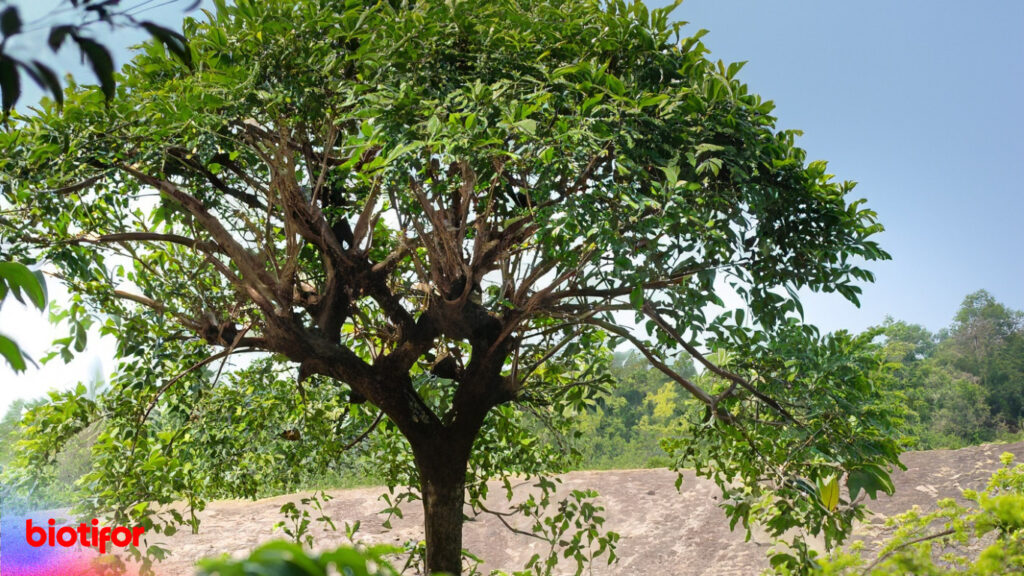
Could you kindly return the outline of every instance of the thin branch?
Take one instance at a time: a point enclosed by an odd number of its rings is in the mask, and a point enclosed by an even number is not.
[[[668,324],[649,302],[645,302],[643,306],[643,312],[687,351],[690,355],[696,359],[711,372],[723,378],[741,386],[757,398],[777,411],[787,419],[795,423],[801,423],[776,401],[757,390],[749,381],[734,373],[720,367],[710,361],[694,347],[685,340],[680,333]]]
[[[247,206],[253,209],[260,210],[265,208],[257,197],[242,190],[238,190],[229,186],[220,178],[199,161],[180,155],[180,151],[173,149],[169,149],[167,154],[186,167],[191,169],[201,174],[210,184],[223,193],[238,200]]]
[[[382,420],[384,413],[383,411],[379,411],[375,419],[367,429],[352,441],[342,448],[342,451],[346,451],[352,448],[356,445],[364,440],[379,424]]]
[[[228,353],[223,358],[213,382],[214,387],[219,380],[220,377],[228,358],[242,340],[246,333],[252,328],[253,324],[251,321],[245,328],[236,335],[226,352]]]
[[[583,328],[581,327],[548,349],[542,357],[528,367],[525,371],[525,375],[520,378],[518,384],[521,386],[541,365],[552,357],[573,340],[583,333]]]
[[[473,507],[480,512],[490,514],[497,518],[509,531],[515,534],[531,537],[550,544],[550,541],[534,533],[525,531],[509,524],[505,517],[517,515],[514,513],[504,513],[491,510],[482,503],[478,502],[473,505]],[[478,512],[476,516],[480,516]]]
[[[612,333],[620,336],[630,341],[648,360],[655,367],[678,383],[700,401],[710,406],[713,402],[713,398],[709,394],[694,383],[675,372],[656,357],[643,342],[621,327],[605,321],[589,318],[582,321],[602,328]],[[724,413],[717,415],[722,417]]]
[[[951,528],[946,530],[933,534],[923,536],[913,539],[902,544],[885,553],[874,561],[863,570],[860,574],[868,574],[876,566],[892,555],[900,550],[915,544],[932,540],[951,535],[956,531]]]
[[[178,374],[159,388],[151,400],[140,421],[140,425],[146,421],[163,393],[179,380],[190,373],[208,364],[221,358],[225,358],[230,355],[236,353],[262,352],[262,350],[256,349],[245,349],[237,350],[231,349],[222,351],[206,358],[194,364],[184,371]]]

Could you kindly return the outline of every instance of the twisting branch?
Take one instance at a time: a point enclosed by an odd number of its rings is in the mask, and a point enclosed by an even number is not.
[[[511,525],[506,519],[506,517],[518,515],[518,512],[501,512],[489,509],[481,502],[475,502],[472,507],[479,512],[475,515],[479,516],[480,513],[486,513],[494,516],[512,533],[534,538],[550,544],[550,541],[534,533],[525,531]]]
[[[631,342],[648,360],[652,365],[678,383],[700,401],[710,406],[715,401],[708,393],[691,381],[680,375],[665,364],[651,352],[644,342],[634,336],[627,330],[612,323],[592,318],[588,318],[581,321],[600,327],[607,331],[620,336]],[[720,417],[729,417],[719,414]]]

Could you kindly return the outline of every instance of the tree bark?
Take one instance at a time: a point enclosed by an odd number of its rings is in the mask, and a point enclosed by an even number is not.
[[[465,481],[469,452],[458,447],[461,442],[434,441],[431,448],[415,455],[419,472],[425,520],[426,562],[427,574],[441,574],[460,575],[462,567],[462,530],[464,517]]]

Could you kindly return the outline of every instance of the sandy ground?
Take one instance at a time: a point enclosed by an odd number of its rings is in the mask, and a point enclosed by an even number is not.
[[[606,528],[621,534],[618,563],[609,567],[602,560],[593,566],[592,574],[691,575],[754,575],[766,566],[767,538],[755,534],[750,542],[744,542],[744,531],[730,532],[724,514],[717,506],[717,490],[711,482],[686,475],[680,492],[674,486],[676,475],[668,470],[627,470],[623,471],[575,472],[562,476],[562,490],[593,488],[600,493],[599,503],[605,507]],[[885,517],[901,512],[916,504],[926,508],[942,497],[956,497],[963,488],[979,488],[999,465],[998,456],[1008,450],[1024,461],[1024,443],[973,447],[955,451],[910,452],[901,458],[908,470],[895,472],[896,495],[869,503],[874,515],[858,529],[856,536],[871,541],[884,534],[881,524]],[[287,501],[297,501],[302,495],[288,495],[257,501],[217,501],[200,514],[202,521],[199,535],[183,531],[172,536],[153,538],[174,553],[156,569],[161,576],[189,575],[196,559],[223,553],[241,555],[261,542],[283,536],[272,528],[282,517],[278,509]],[[405,507],[404,519],[393,519],[393,530],[384,530],[379,512],[385,505],[378,487],[329,492],[334,497],[324,508],[339,526],[339,532],[314,531],[318,548],[345,544],[344,523],[362,522],[356,538],[366,542],[397,544],[422,538],[422,512],[417,503]],[[494,569],[520,569],[534,552],[543,552],[540,541],[510,532],[495,518],[487,515],[466,524],[464,546],[486,561],[479,569],[483,575]],[[502,489],[492,490],[491,510],[506,509]],[[559,573],[571,574],[576,570],[573,562],[564,560]]]

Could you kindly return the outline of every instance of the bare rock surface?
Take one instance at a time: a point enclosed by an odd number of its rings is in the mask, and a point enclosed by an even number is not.
[[[667,470],[583,471],[562,475],[560,492],[592,488],[601,493],[597,503],[605,507],[606,528],[620,533],[619,562],[611,567],[599,560],[593,567],[593,574],[694,575],[755,575],[765,567],[768,538],[756,534],[746,543],[744,531],[731,532],[723,512],[718,508],[718,492],[712,482],[686,474],[680,492],[675,487],[676,474]],[[902,458],[907,470],[894,472],[896,493],[868,503],[875,514],[859,527],[855,536],[870,541],[884,537],[883,520],[916,505],[928,510],[938,498],[959,496],[961,489],[983,487],[988,477],[1000,466],[999,455],[1007,451],[1024,461],[1024,442],[1012,444],[978,446],[963,449],[905,453]],[[282,504],[297,500],[307,494],[295,494],[255,501],[217,501],[199,514],[202,520],[200,534],[181,531],[171,537],[153,537],[174,553],[156,569],[163,576],[188,575],[197,559],[222,553],[242,555],[261,542],[284,536],[272,526],[284,517],[278,512]],[[404,507],[404,518],[392,520],[393,530],[383,529],[381,487],[331,491],[333,498],[324,508],[339,526],[339,532],[314,531],[318,547],[328,548],[345,543],[344,523],[362,522],[356,538],[368,543],[401,543],[422,538],[422,512],[418,502]],[[543,553],[543,542],[510,532],[494,516],[484,515],[466,524],[464,546],[486,561],[479,569],[485,575],[493,569],[519,569],[534,553]],[[507,509],[503,490],[495,485],[488,506],[495,511]],[[561,572],[573,574],[575,564],[565,559]],[[521,519],[516,526],[529,529]],[[529,489],[530,483],[525,481],[520,488]]]

